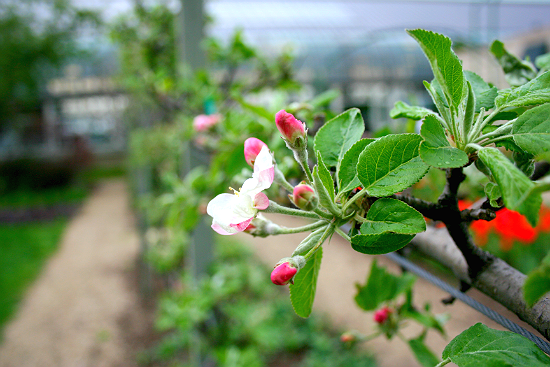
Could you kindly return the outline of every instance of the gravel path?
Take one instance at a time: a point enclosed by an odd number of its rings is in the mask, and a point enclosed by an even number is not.
[[[146,345],[151,334],[152,314],[143,304],[139,297],[136,266],[139,249],[139,240],[128,203],[126,184],[121,180],[111,180],[102,182],[68,225],[57,253],[51,258],[41,275],[29,290],[15,317],[5,330],[3,342],[0,348],[0,367],[135,367],[135,352],[140,350]]]

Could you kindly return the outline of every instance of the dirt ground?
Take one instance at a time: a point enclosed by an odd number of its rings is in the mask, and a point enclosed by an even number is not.
[[[109,180],[99,185],[67,227],[58,251],[50,260],[38,279],[28,291],[15,316],[5,329],[3,342],[0,347],[0,367],[136,367],[135,354],[146,346],[152,334],[152,313],[139,297],[136,265],[139,252],[139,239],[128,201],[126,186],[122,180]]]
[[[154,311],[146,307],[140,296],[136,264],[139,253],[139,238],[129,205],[125,183],[119,179],[102,183],[84,205],[68,226],[58,252],[52,257],[39,278],[29,290],[16,315],[5,331],[4,340],[0,347],[0,367],[136,367],[135,355],[151,342]],[[346,242],[335,235],[330,244],[324,245],[324,257],[318,283],[314,311],[327,314],[339,329],[355,329],[369,334],[374,328],[372,314],[361,311],[354,303],[355,283],[364,283],[374,257],[355,253]],[[447,327],[448,337],[444,338],[434,332],[428,333],[428,343],[439,356],[444,347],[454,336],[477,322],[483,322],[491,327],[501,328],[460,302],[445,307],[440,301],[448,295],[419,278],[415,288],[415,302],[420,308],[429,300],[435,312],[446,312],[452,315]],[[259,258],[270,266],[291,253],[304,236],[303,234],[279,236],[258,240],[242,233],[236,236],[254,248]],[[397,338],[389,342],[380,337],[368,343],[366,347],[374,353],[381,367],[418,367],[405,343]],[[301,225],[295,217],[271,216],[277,223],[291,227]],[[409,336],[416,335],[420,329],[410,325],[403,333]],[[380,255],[379,262],[398,272],[397,267]],[[471,292],[479,299],[485,296]]]

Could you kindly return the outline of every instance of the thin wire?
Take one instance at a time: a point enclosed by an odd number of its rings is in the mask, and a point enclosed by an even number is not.
[[[438,287],[447,292],[452,296],[466,304],[509,330],[525,337],[534,342],[541,350],[547,354],[550,354],[550,343],[533,334],[527,330],[501,315],[497,312],[480,303],[464,293],[450,285],[434,275],[418,266],[402,256],[394,252],[395,253],[389,253],[384,255],[404,268],[413,273],[427,280]]]

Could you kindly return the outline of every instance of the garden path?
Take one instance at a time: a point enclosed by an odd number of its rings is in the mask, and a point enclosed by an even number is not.
[[[125,183],[121,180],[102,181],[68,225],[57,252],[49,261],[38,278],[28,291],[15,316],[5,329],[3,342],[0,346],[0,367],[136,367],[135,353],[144,348],[152,334],[151,330],[153,312],[147,309],[139,296],[137,280],[137,260],[139,252],[139,239],[130,207]]]
[[[372,313],[367,313],[358,308],[354,301],[356,292],[355,283],[365,284],[373,259],[378,259],[378,263],[387,266],[393,273],[399,273],[399,267],[383,256],[368,256],[353,251],[348,243],[336,234],[329,244],[323,245],[323,258],[317,286],[317,292],[313,308],[314,312],[322,312],[329,315],[334,324],[339,328],[346,330],[354,329],[366,334],[372,333],[375,329]],[[505,329],[459,301],[446,306],[439,302],[449,295],[420,277],[415,283],[414,302],[417,307],[422,308],[426,302],[430,302],[435,313],[447,313],[452,316],[446,325],[447,339],[432,331],[428,332],[427,343],[439,358],[446,344],[462,331],[478,322],[482,322],[490,327],[501,330]],[[264,238],[254,238],[245,234],[238,234],[243,240],[251,245],[258,257],[268,264],[274,265],[282,258],[290,255],[298,244],[305,236],[304,234],[283,235]],[[366,348],[374,353],[380,367],[419,367],[406,343],[396,337],[389,342],[382,336],[366,343]],[[473,288],[467,293],[472,297],[505,315],[512,320],[518,321],[517,317],[498,304]],[[289,227],[295,227],[308,223],[300,218],[280,215],[269,215],[271,219],[278,224]],[[403,334],[410,338],[417,336],[422,329],[412,323],[403,330]],[[531,328],[522,323],[525,328]]]

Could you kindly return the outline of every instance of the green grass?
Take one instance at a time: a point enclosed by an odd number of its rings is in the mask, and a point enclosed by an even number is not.
[[[100,165],[86,169],[80,173],[79,178],[85,182],[96,182],[101,179],[110,178],[120,178],[126,176],[126,168],[121,164],[117,164],[115,165],[108,165],[102,166]]]
[[[22,298],[26,289],[38,275],[48,257],[56,250],[63,231],[67,223],[67,219],[60,219],[50,222],[17,224],[17,225],[0,224],[0,329],[1,331],[15,310],[18,303]]]
[[[66,187],[46,189],[38,191],[24,190],[20,190],[0,195],[0,208],[18,208],[27,207],[46,206],[58,204],[77,203],[83,201],[87,195],[89,190],[83,186],[76,186],[72,187]]]
[[[69,219],[65,218],[60,218],[53,221],[15,224],[0,224],[0,334],[7,321],[13,316],[19,302],[24,296],[26,290],[39,274],[50,255],[57,249],[60,239]],[[74,204],[82,202],[89,193],[90,185],[104,178],[124,177],[125,171],[121,166],[111,166],[109,167],[94,167],[82,172],[73,186],[47,189],[38,191],[26,190],[19,190],[0,195],[0,209],[46,206],[58,204]]]
[[[120,165],[114,165],[110,166],[100,166],[88,168],[79,174],[74,185],[63,187],[59,187],[40,190],[36,190],[22,189],[15,191],[0,194],[0,209],[5,208],[20,208],[27,207],[48,206],[58,204],[72,204],[82,202],[88,194],[90,186],[102,179],[111,178],[120,178],[125,176],[126,172],[124,167]]]

